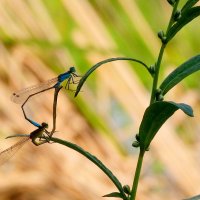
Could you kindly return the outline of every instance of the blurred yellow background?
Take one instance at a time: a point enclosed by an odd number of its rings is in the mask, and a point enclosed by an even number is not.
[[[13,92],[25,87],[50,79],[68,70],[70,66],[75,66],[78,74],[82,75],[94,64],[106,58],[122,56],[131,57],[142,60],[148,65],[154,64],[161,44],[157,36],[158,31],[166,28],[171,13],[171,8],[167,1],[159,0],[62,0],[0,0],[0,117],[1,127],[0,132],[1,136],[0,149],[4,149],[6,145],[12,145],[16,140],[11,139],[5,143],[4,138],[9,135],[19,133],[29,134],[35,128],[24,119],[20,106],[10,101],[10,97]],[[78,144],[99,158],[108,166],[124,185],[132,185],[138,153],[138,149],[134,149],[131,145],[138,130],[145,108],[149,105],[152,79],[140,65],[124,61],[117,61],[100,68],[90,77],[77,98],[73,98],[74,93],[63,89],[59,94],[57,116],[57,131],[55,136]],[[115,187],[99,169],[79,154],[71,150],[55,144],[47,144],[37,147],[30,143],[25,146],[10,160],[0,167],[0,200],[64,200],[103,199],[103,195],[115,191]],[[150,151],[146,153],[139,185],[137,199],[148,200],[174,200],[192,196],[200,193],[200,161],[199,152],[200,148],[199,125],[200,116],[199,107],[199,72],[180,84],[166,95],[166,99],[189,104],[194,108],[195,118],[189,118],[181,112],[177,112],[161,129],[150,147]],[[191,57],[199,53],[200,39],[199,41],[200,27],[198,18],[179,33],[167,48],[162,67],[160,81],[173,69]],[[47,92],[36,97],[26,105],[26,112],[31,118],[40,123],[44,121],[52,125],[52,110],[53,92]],[[187,1],[182,0],[181,4]]]

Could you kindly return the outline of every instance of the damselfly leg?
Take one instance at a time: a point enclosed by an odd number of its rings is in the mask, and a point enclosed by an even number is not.
[[[4,150],[0,152],[0,165],[4,164],[7,161],[20,149],[29,141],[32,140],[33,144],[37,146],[45,143],[49,141],[48,140],[45,135],[44,132],[46,133],[49,132],[45,129],[48,128],[48,124],[44,123],[42,123],[41,126],[29,134],[18,134],[9,136],[5,139],[12,138],[18,138],[23,137],[18,142]]]

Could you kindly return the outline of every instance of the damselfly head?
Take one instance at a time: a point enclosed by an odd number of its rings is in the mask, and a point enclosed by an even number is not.
[[[69,71],[72,73],[77,71],[76,70],[75,67],[70,67]]]
[[[18,97],[20,96],[15,93],[11,94],[16,97]]]
[[[44,128],[48,128],[48,124],[44,122],[40,125]]]

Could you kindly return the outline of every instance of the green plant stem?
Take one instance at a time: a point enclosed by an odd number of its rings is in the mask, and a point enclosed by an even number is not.
[[[150,104],[154,103],[155,101],[157,87],[159,74],[160,70],[161,63],[163,56],[164,51],[167,44],[168,43],[162,43],[157,61],[155,65],[155,73],[153,79],[153,85],[151,95]],[[174,22],[174,15],[177,10],[178,4],[179,4],[179,0],[177,0],[173,8],[172,15],[171,13],[170,21],[169,21],[165,35],[167,35],[167,34]]]
[[[176,0],[176,2],[174,6],[173,5],[173,9],[170,19],[166,32],[166,35],[173,24],[174,22],[174,15],[177,10],[178,5],[180,0]]]
[[[123,190],[123,188],[121,184],[114,174],[97,158],[96,157],[79,146],[68,141],[62,140],[58,138],[52,137],[50,137],[50,141],[52,141],[68,147],[76,151],[81,154],[87,158],[103,171],[109,178],[112,181],[119,191],[123,199],[123,200],[127,200],[127,198]]]
[[[159,53],[157,61],[155,65],[155,73],[153,77],[153,83],[151,95],[150,104],[154,103],[156,100],[156,93],[158,81],[160,69],[161,64],[165,48],[167,44],[163,42],[161,47]],[[145,152],[146,151],[140,150],[140,154],[139,155],[136,169],[134,179],[132,188],[131,193],[130,200],[135,200],[137,190],[138,186],[139,179],[142,166],[144,156]],[[173,9],[169,23],[167,28],[165,36],[167,34],[174,22],[174,15],[177,10],[178,5],[179,1],[180,0],[177,0],[173,8]]]
[[[139,179],[142,166],[143,160],[144,155],[145,151],[140,150],[140,154],[139,155],[136,169],[134,179],[132,188],[131,193],[130,200],[135,200],[137,190]]]
[[[153,85],[151,95],[150,105],[151,104],[155,102],[156,91],[158,82],[158,80],[160,68],[161,63],[165,47],[166,47],[166,44],[162,44],[159,54],[158,59],[155,66],[155,72],[153,80]]]

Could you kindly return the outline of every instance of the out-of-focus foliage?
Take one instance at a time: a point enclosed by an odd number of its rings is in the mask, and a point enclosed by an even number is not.
[[[0,4],[0,37],[1,43],[0,64],[1,92],[0,109],[2,124],[1,133],[23,132],[28,130],[20,109],[18,111],[9,101],[9,96],[12,91],[49,78],[65,71],[71,66],[75,66],[79,74],[85,73],[91,66],[100,61],[107,58],[121,56],[133,57],[142,60],[148,65],[154,64],[161,44],[156,32],[166,29],[165,25],[170,15],[171,7],[166,1],[160,0],[108,0],[94,0],[90,1],[84,0],[62,0],[58,1],[42,0],[17,1],[13,0],[2,0]],[[98,139],[88,133],[99,133],[108,138],[124,153],[136,153],[131,144],[137,132],[145,109],[149,103],[149,91],[151,87],[151,78],[144,69],[138,67],[134,64],[122,61],[114,64],[107,64],[104,68],[100,69],[90,77],[78,97],[74,99],[72,93],[65,92],[76,107],[72,110],[68,101],[62,97],[58,100],[61,107],[58,111],[58,131],[65,133],[79,132],[78,136],[71,136],[83,145],[103,154],[112,163],[112,159],[123,177],[128,177],[128,170],[132,170],[134,163],[120,163],[118,155],[105,143]],[[197,154],[191,156],[191,152],[198,152],[199,140],[199,112],[194,113],[196,117],[193,121],[179,116],[177,111],[176,115],[169,123],[169,127],[163,127],[158,137],[159,145],[156,141],[151,147],[154,161],[147,161],[147,166],[144,170],[144,174],[151,173],[151,168],[159,160],[165,168],[157,183],[151,179],[141,185],[146,185],[140,193],[142,199],[155,199],[161,192],[162,197],[180,199],[186,196],[192,196],[199,188],[199,166],[194,158]],[[164,79],[162,75],[167,74],[186,60],[199,52],[200,41],[199,36],[200,31],[199,18],[188,26],[171,41],[164,57],[160,82]],[[195,110],[199,110],[199,72],[189,78],[166,96],[177,102],[188,102]],[[35,112],[29,112],[35,117],[39,117],[42,121],[46,113],[50,112],[51,104],[47,105],[47,97],[42,106],[33,106],[32,110],[41,110],[41,115],[35,116]],[[53,171],[61,171],[62,166],[52,165]],[[75,170],[73,161],[69,161],[63,166],[70,166]],[[78,118],[77,114],[85,116],[85,124]],[[156,195],[149,195],[148,191],[159,191]],[[74,195],[68,190],[69,200]],[[51,159],[60,158],[56,153]],[[51,181],[54,186],[59,183],[54,183],[55,177]],[[177,137],[175,130],[178,130],[180,137]],[[85,125],[87,121],[90,125],[90,129]],[[73,178],[66,172],[70,181]],[[83,186],[81,180],[78,188]],[[64,188],[72,187],[71,183]],[[31,149],[30,154],[35,158]],[[146,191],[148,198],[144,197]],[[187,1],[181,1],[182,5]],[[27,169],[27,165],[22,169]]]

